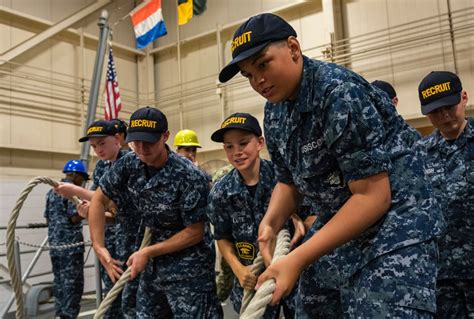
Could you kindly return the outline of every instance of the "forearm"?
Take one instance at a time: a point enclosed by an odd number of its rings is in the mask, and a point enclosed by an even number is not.
[[[108,204],[109,200],[103,193],[99,187],[94,193],[90,204],[88,216],[91,238],[93,245],[95,249],[99,248],[103,248],[105,246],[104,241],[105,214],[105,208]]]
[[[386,180],[372,184],[371,189],[353,194],[326,225],[321,228],[312,238],[290,253],[293,258],[300,261],[301,270],[316,260],[338,247],[360,235],[385,215],[390,206],[391,200],[388,178]]]
[[[225,239],[220,239],[222,240],[217,240],[217,243],[219,250],[224,258],[231,268],[234,274],[237,274],[239,270],[242,265],[240,261],[237,256],[234,244],[230,241]]]
[[[267,225],[271,227],[277,232],[282,229],[283,226],[291,215],[297,210],[302,199],[302,196],[298,192],[294,185],[286,184],[279,182],[275,187],[272,194],[269,206],[261,223],[260,224],[260,228],[263,225]]]
[[[144,249],[148,256],[151,258],[179,251],[197,244],[203,240],[204,232],[204,222],[200,222],[188,226],[168,239],[145,248]]]

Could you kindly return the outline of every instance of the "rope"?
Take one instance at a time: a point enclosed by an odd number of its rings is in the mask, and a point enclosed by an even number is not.
[[[273,292],[276,286],[274,279],[269,279],[263,283],[259,289],[255,292],[253,291],[245,290],[244,293],[240,314],[240,319],[253,319],[262,318],[265,311],[266,307],[271,301]],[[279,232],[274,254],[271,262],[274,263],[289,252],[290,248],[290,233],[284,229]],[[264,268],[263,259],[259,252],[256,259],[254,261],[251,272],[257,275],[261,273]]]
[[[10,215],[10,219],[8,223],[6,236],[7,258],[8,265],[12,286],[14,290],[16,303],[16,318],[25,318],[24,309],[22,283],[18,272],[16,262],[15,264],[14,251],[15,228],[19,213],[28,195],[36,185],[43,183],[48,184],[54,187],[58,185],[58,183],[48,177],[40,176],[32,179],[27,185],[20,195]]]
[[[99,306],[93,318],[96,319],[104,317],[105,313],[113,302],[121,292],[126,283],[129,281],[131,274],[131,268],[127,268],[127,269],[122,275],[109,292]],[[149,245],[151,241],[151,232],[148,226],[145,230],[145,234],[139,249],[141,249]]]

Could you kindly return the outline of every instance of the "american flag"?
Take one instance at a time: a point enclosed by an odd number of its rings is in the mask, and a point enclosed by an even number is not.
[[[108,64],[106,81],[105,88],[105,103],[104,107],[105,109],[104,116],[106,120],[114,119],[118,117],[118,114],[122,107],[118,83],[115,65],[113,58],[112,51],[112,47],[109,50],[109,59]]]

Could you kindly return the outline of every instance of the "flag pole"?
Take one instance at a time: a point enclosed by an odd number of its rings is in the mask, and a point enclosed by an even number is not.
[[[182,78],[181,61],[181,57],[180,36],[179,15],[178,5],[176,5],[176,22],[177,44],[177,54],[178,72],[179,94],[179,112],[180,126],[180,130],[184,129],[183,128],[184,123],[183,116],[183,111],[182,90]]]
[[[100,31],[97,52],[95,60],[94,70],[91,83],[88,106],[87,118],[84,129],[84,135],[86,135],[87,127],[94,121],[95,117],[98,98],[98,94],[103,67],[105,52],[110,29],[108,23],[108,11],[103,10],[99,19],[98,24]],[[88,141],[83,143],[82,142],[80,158],[81,161],[87,169],[90,150],[90,142]]]

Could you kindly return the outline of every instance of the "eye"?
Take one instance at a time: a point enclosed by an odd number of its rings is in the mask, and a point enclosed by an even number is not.
[[[225,144],[224,147],[227,151],[228,150],[232,149],[232,145],[230,144]]]
[[[251,79],[251,75],[248,73],[244,71],[242,71],[241,74],[242,76],[249,79],[250,77]]]
[[[258,68],[259,69],[265,69],[268,64],[268,61],[266,60],[259,62],[257,66]]]

